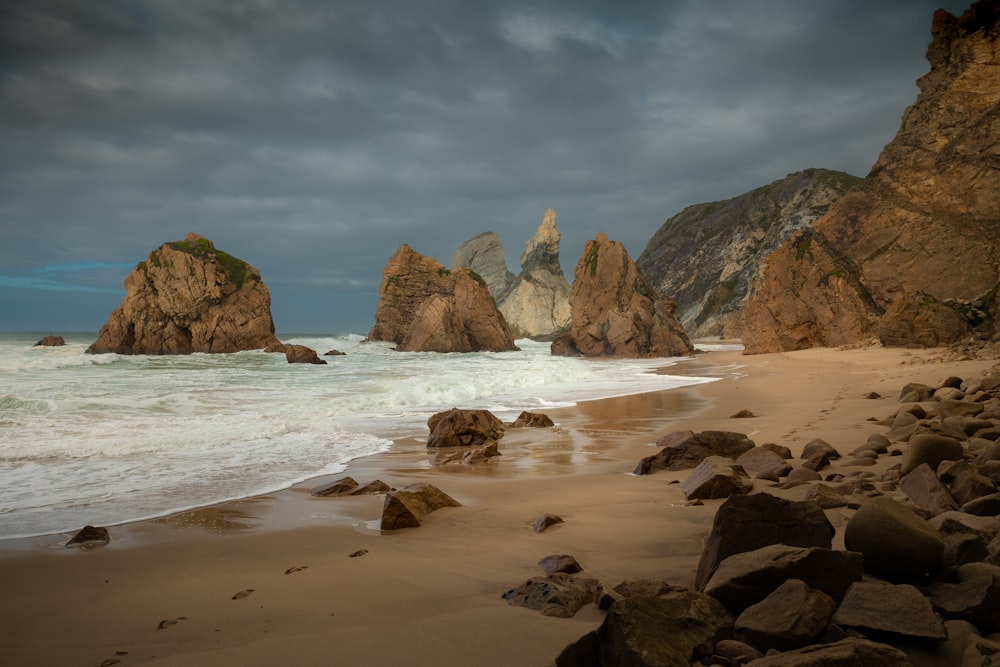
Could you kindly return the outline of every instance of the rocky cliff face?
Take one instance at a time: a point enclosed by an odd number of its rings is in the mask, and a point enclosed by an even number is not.
[[[997,335],[1000,282],[1000,58],[997,39],[1000,2],[977,2],[959,19],[940,9],[933,17],[932,40],[927,53],[931,71],[919,80],[920,95],[903,116],[901,128],[862,183],[831,207],[829,214],[769,255],[761,286],[748,305],[743,334],[747,352],[755,353],[845,344],[875,338],[889,345],[942,345],[970,335],[985,337]]]
[[[570,317],[569,299],[570,287],[562,271],[559,260],[559,250],[561,235],[555,225],[556,215],[552,209],[547,209],[541,224],[526,245],[520,259],[521,271],[508,290],[499,297],[498,306],[516,336],[543,340],[550,339],[569,324]]]
[[[516,349],[509,327],[497,308],[484,281],[469,269],[449,270],[432,258],[417,253],[404,243],[397,251],[384,268],[380,289],[380,298],[375,317],[376,321],[368,336],[369,340],[394,342],[400,351],[468,352],[481,351],[507,351]]]
[[[845,173],[820,169],[806,169],[732,199],[690,206],[665,222],[653,236],[635,263],[660,293],[669,295],[676,300],[679,320],[691,337],[716,337],[739,338],[742,334],[740,321],[744,305],[763,274],[764,259],[792,235],[807,229],[861,179]]]
[[[463,268],[468,268],[481,277],[485,282],[492,297],[496,300],[504,293],[508,291],[515,280],[515,276],[508,270],[503,245],[498,235],[493,232],[485,232],[463,243],[455,252],[452,259],[451,270],[457,271]]]
[[[270,295],[257,269],[243,261],[216,249],[210,240],[192,233],[182,241],[167,243],[152,251],[124,281],[126,296],[101,328],[96,341],[87,349],[88,353],[155,354],[187,354],[195,352],[223,353],[264,348],[277,341],[270,309]]]
[[[637,357],[677,356],[689,354],[693,351],[688,337],[674,315],[675,303],[657,293],[638,269],[621,243],[610,241],[604,234],[598,234],[595,240],[588,241],[576,266],[570,297],[571,319],[569,328],[556,336],[552,346],[552,354],[594,356]]]

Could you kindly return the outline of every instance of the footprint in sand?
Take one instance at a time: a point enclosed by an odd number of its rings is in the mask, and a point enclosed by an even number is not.
[[[181,616],[173,619],[165,619],[160,621],[158,625],[158,630],[162,630],[183,620],[186,620],[186,617]]]
[[[245,589],[240,591],[233,595],[231,599],[236,600],[245,598],[249,596],[254,593],[255,589]]]
[[[295,566],[285,570],[284,574],[286,574],[286,575],[301,571],[308,568],[308,566]]]

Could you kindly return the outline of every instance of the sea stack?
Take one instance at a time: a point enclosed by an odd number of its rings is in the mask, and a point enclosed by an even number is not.
[[[491,295],[496,300],[509,290],[516,277],[507,268],[505,253],[501,240],[495,232],[487,231],[463,243],[455,252],[452,259],[451,270],[456,272],[466,267],[477,274],[485,281]]]
[[[656,292],[634,263],[621,243],[609,240],[604,234],[597,234],[596,239],[587,241],[576,267],[570,297],[571,322],[568,328],[557,335],[552,345],[552,353],[565,356],[581,355],[591,357],[603,356],[632,358],[682,356],[691,354],[693,349],[686,333],[674,315],[675,303]]]
[[[498,299],[498,306],[517,338],[524,337],[540,340],[551,340],[557,332],[568,326],[570,319],[569,295],[571,287],[566,280],[559,262],[559,250],[561,235],[556,226],[556,212],[550,208],[545,211],[542,222],[520,256],[521,271],[507,292]]]
[[[97,340],[88,348],[87,353],[158,354],[222,353],[260,349],[277,342],[270,310],[270,295],[257,269],[245,262],[215,248],[211,240],[190,232],[183,241],[167,243],[152,251],[125,279],[126,296],[101,328]]]
[[[375,323],[368,336],[368,340],[394,342],[400,351],[466,352],[517,350],[509,326],[498,309],[483,279],[467,268],[451,271],[432,258],[419,254],[403,243],[384,268],[380,289],[380,299],[376,310]]]
[[[892,346],[940,346],[972,337],[986,339],[997,335],[1000,318],[1000,236],[997,219],[1000,203],[1000,52],[998,46],[1000,2],[976,2],[959,19],[942,9],[935,12],[927,55],[931,70],[918,81],[920,92],[914,105],[905,111],[900,129],[864,180],[809,229],[793,237],[768,257],[762,285],[748,304],[742,339],[748,354],[875,341]]]

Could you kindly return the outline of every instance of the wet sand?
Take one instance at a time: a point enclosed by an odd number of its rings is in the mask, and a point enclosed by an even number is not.
[[[510,430],[501,443],[502,457],[484,466],[431,466],[420,434],[397,443],[390,452],[352,462],[342,475],[314,480],[286,491],[111,529],[112,543],[88,549],[65,549],[69,534],[0,542],[0,665],[318,665],[332,662],[365,665],[549,665],[564,646],[599,624],[603,614],[591,604],[571,619],[557,619],[505,604],[500,594],[542,571],[536,563],[549,554],[570,553],[585,567],[584,575],[609,580],[659,578],[691,586],[702,542],[720,500],[688,507],[677,483],[685,472],[663,472],[640,477],[629,474],[641,458],[656,452],[655,441],[670,431],[718,429],[745,432],[759,444],[775,441],[798,454],[807,442],[820,436],[845,453],[882,428],[866,420],[885,417],[895,409],[899,389],[908,382],[936,383],[947,376],[980,377],[994,361],[939,362],[940,352],[874,348],[845,351],[825,349],[746,357],[734,352],[710,352],[668,368],[664,372],[726,378],[693,387],[585,403],[550,413],[556,428]],[[422,527],[380,534],[377,528],[383,497],[312,498],[309,489],[347,474],[364,484],[377,478],[397,487],[427,480],[464,504],[430,514]],[[544,513],[559,514],[566,522],[539,535],[531,523]],[[730,418],[744,408],[760,416],[748,419]],[[873,390],[886,398],[863,398]]]

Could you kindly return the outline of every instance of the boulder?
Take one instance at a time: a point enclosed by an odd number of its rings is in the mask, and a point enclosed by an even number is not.
[[[547,415],[540,413],[535,413],[523,411],[515,420],[511,425],[512,428],[545,428],[555,426],[554,422]]]
[[[547,513],[535,520],[532,525],[535,533],[542,533],[552,526],[560,524],[564,522],[564,519],[558,515]]]
[[[478,275],[484,280],[491,296],[496,300],[503,294],[509,290],[515,279],[514,275],[508,270],[505,253],[501,240],[495,232],[487,231],[462,243],[453,255],[450,270],[456,272],[466,268]]]
[[[840,459],[841,455],[834,447],[824,440],[817,438],[807,443],[804,447],[800,458],[807,460],[819,455],[828,461],[833,460]]]
[[[428,421],[429,432],[427,448],[444,447],[479,447],[493,444],[503,436],[506,427],[502,421],[486,409],[453,409],[433,415]]]
[[[792,469],[791,465],[778,454],[771,450],[763,447],[754,447],[739,455],[735,462],[739,465],[752,477],[756,478],[765,473],[770,473],[779,478],[787,475]]]
[[[35,343],[34,347],[44,346],[42,347],[53,346],[65,346],[65,340],[62,336],[54,335],[45,336]]]
[[[811,643],[823,634],[837,606],[833,598],[821,591],[811,588],[801,580],[788,579],[760,602],[750,606],[739,615],[734,624],[734,636],[762,651],[773,649],[788,650],[799,648]]]
[[[550,340],[569,325],[571,316],[569,297],[571,290],[560,265],[559,250],[561,236],[555,225],[556,215],[552,209],[546,209],[542,222],[531,239],[527,243],[520,257],[521,272],[512,282],[508,290],[496,298],[498,307],[510,325],[515,337],[526,337],[538,340]]]
[[[961,511],[966,513],[985,517],[1000,516],[1000,493],[994,493],[992,494],[980,497],[963,504],[960,508]]]
[[[452,272],[432,258],[421,255],[403,244],[384,267],[374,325],[368,335],[368,340],[393,342],[399,351],[467,352],[516,350],[510,328],[499,311],[486,285],[479,276],[467,269]]]
[[[945,618],[969,621],[985,634],[1000,632],[1000,574],[985,572],[981,575],[956,583],[938,583],[929,588],[928,593],[935,609]],[[1000,568],[992,567],[1000,573]]]
[[[88,548],[92,546],[101,545],[109,543],[111,539],[109,531],[104,527],[98,527],[87,525],[79,531],[69,540],[65,543],[64,547],[79,547]]]
[[[732,459],[718,456],[710,456],[705,459],[696,467],[682,484],[682,491],[689,500],[702,499],[726,498],[734,494],[747,494],[753,489],[753,483],[742,467],[734,463]]]
[[[959,506],[946,487],[941,482],[933,470],[925,462],[900,479],[900,487],[915,506],[930,516],[936,516],[945,512],[957,510]]]
[[[217,249],[210,240],[192,233],[182,241],[167,243],[152,251],[124,280],[126,295],[101,328],[97,338],[88,348],[87,353],[158,354],[223,353],[262,349],[277,342],[270,310],[270,295],[257,269],[243,261]]]
[[[963,506],[977,499],[996,493],[997,489],[996,484],[988,477],[979,473],[976,469],[969,466],[958,472],[950,486],[951,492],[957,502]]]
[[[534,577],[509,590],[501,596],[509,605],[526,607],[540,612],[544,615],[562,618],[571,618],[584,606],[595,602],[599,584],[598,579],[576,578],[564,573],[557,573],[542,577]]]
[[[705,431],[697,433],[690,431],[671,432],[659,440],[656,444],[663,448],[660,452],[641,461],[635,469],[634,474],[648,474],[657,470],[679,470],[696,468],[707,456],[720,456],[735,459],[756,445],[745,434],[725,431]]]
[[[890,667],[913,667],[906,653],[890,645],[854,637],[849,637],[836,642],[809,646],[791,651],[767,656],[747,663],[747,667],[860,667],[867,666]]]
[[[852,583],[860,580],[863,574],[862,555],[856,552],[840,551],[817,547],[795,547],[779,544],[773,544],[752,551],[735,554],[722,561],[705,587],[704,592],[716,598],[734,613],[740,613],[749,607],[763,600],[788,579],[799,579],[811,588],[821,590],[836,601],[840,601]]]
[[[337,497],[351,494],[358,488],[358,484],[356,480],[349,476],[330,483],[313,488],[311,492],[311,496],[322,497]]]
[[[697,590],[703,590],[719,563],[731,555],[754,550],[767,545],[780,544],[802,547],[819,547],[830,548],[835,531],[830,521],[818,506],[810,502],[798,502],[780,498],[764,493],[745,496],[734,495],[721,504],[715,515],[712,527],[706,539],[698,565],[695,582]]]
[[[568,329],[557,335],[552,347],[553,353],[567,353],[593,357],[604,356],[641,358],[691,355],[693,348],[683,328],[674,315],[675,304],[655,291],[630,258],[622,244],[611,241],[602,233],[587,242],[576,267],[569,300],[571,316]]]
[[[583,571],[583,568],[574,557],[566,554],[554,554],[541,559],[538,564],[548,576],[556,573],[575,574]]]
[[[600,627],[569,646],[555,660],[556,667],[611,667],[616,665],[657,666],[687,665],[711,654],[716,642],[728,638],[733,619],[719,603],[705,595],[690,591],[672,593],[661,597],[633,597],[618,601],[612,605]]]
[[[936,615],[930,600],[914,587],[909,585],[895,585],[879,582],[859,582],[850,587],[832,619],[835,624],[865,632],[890,633],[895,636],[926,640],[943,640],[947,636],[941,619]]]
[[[432,512],[442,508],[451,507],[461,507],[460,503],[436,487],[426,483],[419,483],[399,489],[394,490],[386,494],[381,518],[380,527],[382,531],[421,526],[423,518]]]
[[[865,570],[893,581],[915,579],[936,568],[940,562],[944,549],[944,541],[938,532],[914,512],[887,496],[881,496],[872,499],[861,506],[850,519],[845,527],[844,538],[846,549],[863,553]]]
[[[929,464],[932,470],[936,470],[942,461],[948,460],[957,461],[962,460],[964,456],[964,450],[961,443],[957,439],[928,433],[916,434],[910,438],[901,463],[901,474],[906,475],[923,463]]]
[[[304,363],[322,365],[328,364],[326,360],[319,358],[317,352],[306,346],[294,344],[285,344],[284,349],[287,363]]]

